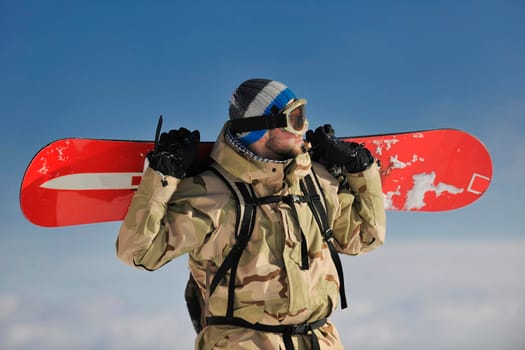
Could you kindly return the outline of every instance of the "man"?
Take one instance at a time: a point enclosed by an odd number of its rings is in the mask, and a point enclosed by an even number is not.
[[[291,90],[279,82],[263,79],[251,79],[241,84],[234,92],[230,102],[230,115],[212,150],[213,167],[193,177],[185,177],[192,160],[200,134],[181,128],[162,135],[156,149],[147,156],[150,162],[120,230],[117,242],[117,254],[124,262],[142,269],[155,270],[176,257],[188,252],[191,277],[199,302],[194,320],[199,332],[195,345],[199,349],[343,349],[338,333],[327,318],[336,307],[340,296],[345,307],[342,269],[337,253],[355,255],[372,250],[383,243],[385,232],[385,216],[379,171],[369,151],[360,145],[335,141],[333,129],[328,125],[309,132],[305,112],[306,100],[297,98]],[[305,133],[311,144],[313,163],[303,141]]]

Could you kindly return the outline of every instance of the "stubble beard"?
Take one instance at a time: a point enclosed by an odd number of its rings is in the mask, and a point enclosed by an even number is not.
[[[270,136],[267,141],[266,145],[267,149],[271,151],[275,156],[276,160],[285,160],[292,159],[303,153],[304,153],[304,147],[301,143],[297,143],[295,138],[290,140],[282,140],[282,138]]]

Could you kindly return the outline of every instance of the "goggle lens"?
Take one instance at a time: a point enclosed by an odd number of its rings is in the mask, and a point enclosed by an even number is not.
[[[302,99],[297,99],[299,100],[294,100],[285,107],[282,112],[286,117],[287,122],[287,126],[285,130],[294,134],[300,135],[307,131],[308,126],[308,122],[306,116],[305,110],[306,100]]]
[[[288,125],[297,131],[302,131],[304,127],[306,120],[305,111],[304,106],[299,106],[289,113],[288,118]]]

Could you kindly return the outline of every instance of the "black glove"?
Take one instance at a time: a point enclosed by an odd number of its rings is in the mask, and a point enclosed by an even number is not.
[[[191,132],[185,128],[162,133],[159,140],[156,136],[155,149],[147,155],[150,167],[164,175],[168,175],[176,177],[180,179],[184,178],[193,161],[196,154],[198,145],[200,141],[200,132],[197,130]]]
[[[357,173],[366,169],[374,162],[374,158],[368,149],[361,144],[353,142],[344,142],[340,141],[335,138],[335,131],[330,124],[326,124],[316,129],[315,132],[308,130],[306,134],[306,139],[312,145],[311,153],[312,159],[319,162],[324,165],[329,169],[336,167],[344,166],[349,173]]]

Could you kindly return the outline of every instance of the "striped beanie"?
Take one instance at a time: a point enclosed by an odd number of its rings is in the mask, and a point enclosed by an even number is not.
[[[296,98],[295,94],[287,87],[283,84],[274,80],[262,79],[251,79],[242,83],[234,92],[231,98],[229,108],[229,116],[231,120],[267,115],[272,115],[271,111],[274,106],[281,110],[292,99]],[[264,129],[262,130],[256,130],[248,132],[244,132],[237,135],[242,143],[247,146],[259,140],[268,131]]]

